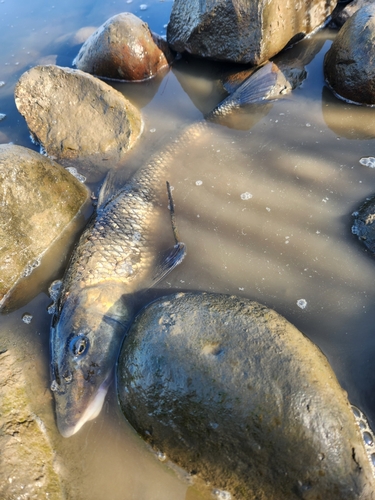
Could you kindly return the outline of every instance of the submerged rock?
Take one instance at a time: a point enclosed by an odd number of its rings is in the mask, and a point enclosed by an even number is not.
[[[336,37],[324,60],[324,70],[326,81],[338,97],[359,104],[375,105],[375,89],[373,83],[375,79],[375,3],[371,4],[357,11],[342,27]]]
[[[87,188],[65,169],[53,161],[33,151],[23,147],[14,145],[0,145],[0,309],[16,283],[22,278],[30,274],[39,264],[41,257],[50,246],[77,214],[87,199],[89,194]]]
[[[4,349],[0,345],[0,450],[0,498],[5,499],[22,499],[37,500],[43,498],[58,500],[65,498],[58,475],[54,468],[55,455],[45,427],[43,423],[38,416],[34,414],[31,408],[31,401],[26,388],[26,383],[22,370],[22,362],[13,351]]]
[[[156,34],[151,32],[146,22],[143,21],[128,11],[111,17],[88,38],[80,50],[74,62],[77,68],[100,77],[130,81],[141,81],[155,76],[161,69],[169,66],[173,59],[172,54],[166,42]]]
[[[142,130],[142,121],[140,113],[122,94],[98,79],[81,71],[49,65],[34,67],[22,75],[15,88],[15,99],[18,110],[24,117],[34,140],[44,148],[48,155],[58,160],[64,165],[77,166],[77,160],[84,165],[93,165],[98,169],[105,168],[106,160],[111,160],[112,164],[122,160],[126,152],[135,144]]]
[[[260,498],[270,500],[315,499],[373,499],[374,485],[373,472],[348,400],[323,354],[289,322],[275,312],[255,302],[231,296],[202,293],[181,293],[159,299],[143,310],[136,319],[121,350],[118,368],[118,393],[122,411],[138,432],[169,459],[209,483],[210,487],[228,491],[234,498],[245,500]]]
[[[365,201],[359,209],[354,214],[354,222],[352,228],[352,233],[358,236],[358,238],[367,248],[370,252],[375,253],[375,195]],[[370,157],[361,159],[361,163],[368,166],[375,167],[375,158]],[[372,162],[371,166],[369,162]]]
[[[205,2],[203,8],[200,0],[176,0],[173,5],[170,21],[167,31],[167,38],[171,47],[178,52],[188,52],[197,56],[220,60],[258,65],[280,52],[283,48],[310,33],[324,23],[336,5],[336,0],[311,0],[304,2],[299,2],[297,6],[292,0],[249,0],[245,1],[233,0],[222,0],[215,2]]]

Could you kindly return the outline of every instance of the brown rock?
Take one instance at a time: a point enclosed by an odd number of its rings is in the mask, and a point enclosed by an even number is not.
[[[375,105],[375,99],[375,18],[375,4],[372,3],[356,12],[344,25],[337,35],[330,49],[325,56],[324,65],[324,70],[326,81],[338,97],[359,104]]]
[[[335,9],[332,14],[332,23],[334,27],[341,28],[348,19],[353,16],[356,11],[365,6],[372,4],[374,0],[353,0],[346,4],[344,3],[339,3]]]
[[[279,52],[291,42],[297,40],[310,33],[323,24],[332,11],[336,4],[336,0],[310,0],[297,3],[293,0],[221,0],[214,2],[204,2],[204,8],[199,0],[176,0],[173,5],[170,22],[168,26],[167,37],[170,46],[179,53],[185,51],[198,56],[221,60],[259,65]]]
[[[143,21],[131,13],[125,12],[112,17],[96,30],[86,41],[80,50],[74,62],[78,69],[100,77],[130,81],[140,81],[153,77],[163,68],[167,67],[171,62],[173,57],[167,43],[159,36],[151,32],[146,22]]]
[[[5,500],[21,499],[37,500],[43,498],[47,498],[51,500],[62,500],[66,497],[63,493],[59,477],[54,468],[55,455],[46,429],[41,419],[31,410],[31,403],[22,369],[23,361],[19,359],[14,351],[3,349],[0,345],[0,450],[0,497]]]
[[[142,130],[142,119],[139,111],[119,92],[100,80],[82,71],[50,65],[34,67],[22,75],[15,88],[15,99],[18,110],[24,116],[33,138],[44,148],[48,155],[63,164],[77,166],[77,161],[103,169],[103,160],[109,160],[113,163],[121,161],[128,150],[135,144]]]
[[[372,468],[357,424],[347,398],[323,354],[289,322],[275,312],[255,302],[237,297],[204,293],[180,293],[159,299],[144,309],[135,320],[120,353],[118,368],[118,391],[121,408],[129,421],[142,436],[172,461],[210,484],[210,489],[217,488],[229,491],[233,498],[244,500],[266,499],[270,500],[325,499],[330,500],[373,499],[375,486]]]
[[[87,199],[89,193],[86,187],[60,165],[42,155],[21,146],[9,145],[0,145],[0,308],[15,284],[22,278],[30,274],[34,268],[38,266],[41,257],[50,246],[77,214]]]

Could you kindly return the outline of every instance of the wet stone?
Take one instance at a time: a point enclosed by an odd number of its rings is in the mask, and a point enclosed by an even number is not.
[[[50,65],[34,67],[22,75],[15,88],[15,99],[18,110],[24,117],[34,140],[41,145],[47,154],[65,166],[77,167],[77,163],[87,167],[91,166],[99,170],[108,169],[111,163],[121,161],[128,150],[135,144],[142,130],[142,121],[140,113],[122,94],[104,82],[82,71]]]
[[[359,209],[353,213],[354,219],[352,227],[352,233],[357,236],[360,241],[367,247],[367,249],[373,253],[375,253],[375,197],[371,197],[365,201]]]
[[[346,22],[337,35],[324,59],[324,73],[327,82],[338,98],[358,104],[375,105],[375,92],[373,83],[375,78],[375,54],[374,50],[375,38],[375,4],[372,3],[360,9]]]
[[[0,354],[0,411],[0,498],[8,500],[19,499],[37,500],[41,499],[60,500],[66,497],[63,493],[59,477],[54,468],[55,456],[46,427],[41,419],[32,410],[31,400],[27,391],[25,378],[22,371],[24,364],[12,349]]]
[[[40,262],[40,258],[56,239],[76,216],[90,195],[87,188],[76,180],[71,174],[55,162],[46,157],[24,147],[9,144],[0,146],[0,308],[15,284],[22,278],[31,274]]]
[[[218,2],[201,2],[197,0],[175,0],[171,14],[170,22],[167,29],[167,39],[171,47],[178,52],[185,52],[205,58],[258,65],[277,54],[290,43],[301,39],[324,23],[333,10],[336,4],[336,0],[310,0],[306,2],[299,2],[297,7],[294,2],[282,0],[256,0],[252,1],[228,0],[222,0]]]
[[[86,41],[80,50],[74,62],[77,68],[100,77],[129,81],[141,81],[155,76],[161,69],[169,66],[173,59],[172,53],[164,40],[156,34],[151,32],[146,22],[143,21],[131,13],[125,12],[112,17],[96,30]]]
[[[316,347],[285,319],[272,310],[255,302],[232,296],[204,293],[180,293],[159,299],[144,309],[135,320],[120,353],[118,369],[118,394],[122,412],[142,437],[174,463],[204,482],[208,482],[211,492],[227,492],[232,498],[246,500],[260,498],[269,500],[318,499],[371,499],[374,489],[373,470],[358,426],[350,405],[326,359]]]
[[[331,21],[330,26],[341,28],[346,21],[356,13],[359,9],[372,3],[373,3],[373,0],[355,0],[344,3],[339,2],[333,12]]]

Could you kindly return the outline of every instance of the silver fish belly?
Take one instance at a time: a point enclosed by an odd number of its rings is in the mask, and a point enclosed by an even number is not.
[[[173,166],[173,159],[195,141],[209,125],[205,120],[185,128],[178,139],[152,158],[124,187],[114,198],[104,203],[99,201],[97,212],[81,236],[63,280],[63,287],[57,303],[51,329],[51,389],[54,395],[58,428],[63,436],[68,437],[74,434],[88,421],[96,417],[100,412],[111,380],[121,344],[134,313],[134,293],[153,285],[180,263],[185,255],[185,245],[175,239],[175,245],[161,260],[155,248],[161,214],[160,186],[165,185],[168,169]],[[206,117],[208,121],[216,121],[234,109],[274,99],[280,92],[276,84],[277,76],[273,64],[269,63],[261,69]]]

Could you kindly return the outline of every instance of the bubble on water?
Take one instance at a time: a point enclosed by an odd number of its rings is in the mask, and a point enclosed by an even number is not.
[[[353,405],[350,406],[352,410],[357,424],[361,432],[366,452],[371,465],[373,470],[373,474],[375,478],[375,464],[374,441],[374,434],[372,430],[369,425],[366,417],[360,409]]]
[[[127,0],[127,2],[125,3],[129,4],[133,2],[133,0]]]
[[[297,304],[301,309],[305,309],[307,305],[307,301],[304,299],[299,299],[298,301],[297,299]]]
[[[360,231],[358,227],[354,225],[351,227],[351,231],[353,235],[360,235]]]
[[[203,184],[203,181],[199,180],[198,180],[194,183],[198,186],[199,186]]]
[[[83,183],[86,181],[86,177],[78,173],[77,169],[73,167],[67,167],[66,170],[70,172],[79,182]]]
[[[40,257],[33,262],[32,263],[27,265],[23,273],[23,277],[25,277],[30,276],[32,272],[35,268],[39,267],[41,261]]]
[[[156,128],[154,128],[150,129],[151,134],[152,133],[155,133],[156,132]]]
[[[0,81],[0,88],[4,86],[5,84],[5,82],[4,81]]]
[[[370,433],[366,431],[364,432],[363,433],[363,438],[366,445],[372,446],[373,444],[373,439]]]
[[[351,405],[351,408],[355,417],[359,418],[361,417],[361,413],[359,409],[353,405]]]
[[[6,118],[6,114],[2,113],[0,113],[0,121],[4,120]]]
[[[160,451],[157,451],[156,455],[159,461],[165,461],[167,457],[166,454]]]
[[[140,6],[140,10],[143,10],[141,11],[147,10],[148,6],[145,4],[141,4]]]
[[[306,123],[306,127],[311,127],[311,124],[310,123]]]
[[[248,192],[245,192],[240,195],[240,196],[242,200],[248,200],[252,198],[253,196],[252,194]]]
[[[62,280],[56,280],[52,282],[48,290],[50,298],[55,301],[58,298],[61,291],[62,285]]]
[[[232,494],[231,496],[230,492],[224,490],[214,489],[213,492],[212,492],[215,497],[220,500],[231,500],[232,498]]]
[[[375,157],[364,157],[359,160],[359,163],[370,168],[375,168]]]
[[[33,317],[32,315],[28,313],[24,313],[22,316],[22,321],[27,324],[30,324]]]
[[[56,381],[57,380],[53,380],[50,387],[51,391],[54,392],[58,390],[58,385]]]

